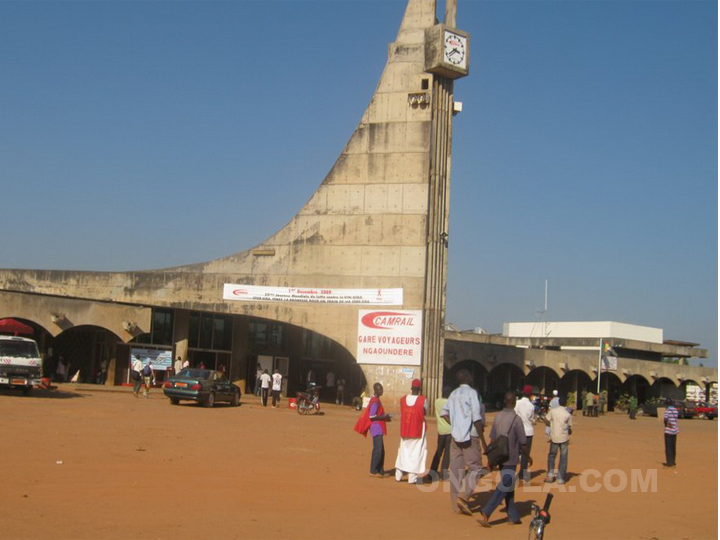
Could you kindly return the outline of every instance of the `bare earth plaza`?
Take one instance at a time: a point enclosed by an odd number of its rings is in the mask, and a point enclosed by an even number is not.
[[[293,219],[255,247],[201,263],[188,254],[187,264],[154,270],[124,271],[0,269],[0,449],[8,462],[0,489],[3,539],[345,539],[526,538],[549,492],[554,496],[545,538],[668,540],[718,538],[718,373],[706,344],[669,338],[662,328],[620,321],[548,321],[546,307],[535,322],[505,322],[502,333],[458,329],[447,320],[451,168],[454,147],[453,124],[464,109],[454,92],[470,74],[474,37],[464,30],[456,1],[408,0],[376,89],[342,152]],[[532,398],[532,423],[521,424],[532,450],[508,431],[510,450],[498,463],[508,465],[481,477],[473,494],[457,503],[450,497],[450,481],[428,473],[440,434],[474,472],[466,448],[500,438],[490,427],[516,409],[508,391]],[[515,479],[514,506],[501,506],[483,524],[484,512],[512,462],[514,445],[533,460],[526,480]],[[395,477],[395,458],[411,440],[422,441],[420,476]],[[547,452],[562,444],[569,455],[567,472],[553,472]],[[483,417],[458,404],[465,387]],[[562,443],[557,440],[559,409],[566,416]],[[456,439],[459,422],[468,422],[467,439]],[[384,468],[374,469],[384,439]],[[364,418],[372,436],[358,436]],[[666,445],[677,443],[677,461]]]

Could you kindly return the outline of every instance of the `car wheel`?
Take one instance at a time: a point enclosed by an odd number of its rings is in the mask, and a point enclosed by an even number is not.
[[[214,392],[210,392],[210,393],[204,404],[205,407],[213,407],[215,402],[215,397]]]
[[[231,406],[235,407],[239,406],[240,398],[239,394],[238,393],[234,393],[230,402]]]
[[[178,405],[180,401],[178,400],[180,399],[170,398],[170,403],[173,405]]]

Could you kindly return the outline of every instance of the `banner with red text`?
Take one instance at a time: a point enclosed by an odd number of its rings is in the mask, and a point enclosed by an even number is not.
[[[285,287],[274,287],[237,284],[224,284],[223,299],[228,300],[258,302],[288,302],[359,305],[396,305],[401,306],[403,302],[403,288],[385,289],[350,289],[328,288],[298,287],[291,288]]]
[[[421,365],[422,337],[422,310],[360,310],[358,321],[357,364]]]

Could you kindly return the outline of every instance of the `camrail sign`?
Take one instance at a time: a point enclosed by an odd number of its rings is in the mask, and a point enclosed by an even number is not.
[[[358,322],[358,337],[356,358],[359,364],[421,365],[422,338],[422,310],[360,310]]]

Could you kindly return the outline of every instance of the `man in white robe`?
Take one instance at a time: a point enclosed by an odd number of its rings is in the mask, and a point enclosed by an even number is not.
[[[426,423],[424,417],[427,412],[427,403],[424,396],[420,395],[421,387],[421,381],[415,378],[412,382],[410,395],[404,396],[401,400],[401,440],[395,467],[395,478],[398,482],[402,481],[404,474],[408,474],[408,483],[413,484],[418,483],[418,476],[424,475],[427,455]]]

